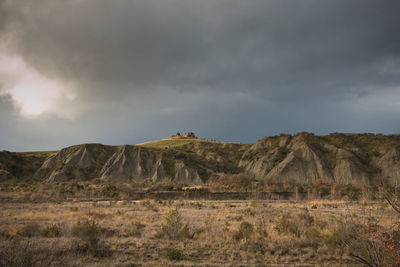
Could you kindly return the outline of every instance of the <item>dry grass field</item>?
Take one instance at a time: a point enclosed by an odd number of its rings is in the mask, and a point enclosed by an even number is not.
[[[317,201],[193,201],[181,200],[106,201],[90,202],[30,203],[0,203],[0,251],[1,265],[8,266],[179,266],[315,266],[323,265],[362,266],[362,261],[356,257],[364,258],[384,257],[383,263],[396,264],[396,251],[381,251],[381,247],[374,249],[377,244],[369,243],[372,235],[387,229],[394,231],[393,225],[399,222],[399,216],[386,202],[353,202],[321,200]]]

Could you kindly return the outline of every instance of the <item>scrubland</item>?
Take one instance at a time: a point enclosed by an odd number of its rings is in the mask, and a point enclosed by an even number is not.
[[[345,201],[341,200],[277,201],[257,200],[215,201],[178,199],[174,200],[146,199],[138,201],[125,200],[95,201],[68,201],[31,203],[27,201],[0,203],[0,266],[205,266],[286,266],[290,265],[309,266],[329,265],[356,266],[368,265],[373,266],[400,266],[400,226],[399,213],[395,212],[390,205],[382,201]]]

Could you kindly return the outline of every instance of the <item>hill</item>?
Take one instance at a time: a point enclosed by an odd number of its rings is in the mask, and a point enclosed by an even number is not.
[[[203,184],[214,173],[224,172],[229,173],[238,173],[240,169],[238,164],[242,154],[248,146],[236,144],[211,142],[198,139],[182,138],[171,138],[137,145],[109,146],[98,144],[84,144],[70,147],[63,149],[43,162],[42,166],[33,174],[33,179],[39,181],[56,182],[73,180],[89,180],[97,178],[105,182],[109,181],[116,182],[136,182],[149,179],[155,182],[168,180],[186,184]]]
[[[283,135],[265,138],[252,145],[244,154],[239,164],[246,171],[254,174],[260,179],[265,179],[277,182],[290,181],[303,184],[311,183],[320,179],[327,183],[346,184],[355,183],[360,184],[373,183],[382,178],[393,184],[400,181],[400,136],[396,135],[389,136],[369,134],[348,134],[336,133],[325,136],[318,136],[308,133],[301,133],[294,136],[288,135]]]
[[[252,175],[257,179],[275,183],[290,182],[298,184],[308,184],[320,180],[332,184],[365,184],[376,183],[382,178],[392,184],[400,183],[400,135],[350,134],[337,133],[321,136],[303,132],[295,135],[285,135],[266,137],[253,144],[240,144],[208,141],[203,139],[177,136],[136,145],[110,146],[99,144],[83,144],[65,148],[57,152],[40,152],[18,153],[4,151],[0,153],[0,181],[16,181],[59,182],[73,180],[84,181],[96,179],[103,182],[134,182],[149,180],[154,182],[169,181],[190,185],[206,183],[212,177],[217,177],[224,173],[229,175],[241,173]]]

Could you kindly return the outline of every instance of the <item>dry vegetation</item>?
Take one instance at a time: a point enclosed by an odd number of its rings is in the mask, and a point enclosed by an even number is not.
[[[155,141],[146,142],[138,145],[145,147],[156,148],[164,149],[165,148],[171,148],[175,147],[182,146],[196,142],[200,142],[201,141],[200,139],[190,138],[181,137],[179,138],[169,138],[161,140]]]
[[[163,266],[168,265],[191,266],[202,266],[206,264],[210,266],[260,266],[274,264],[284,266],[292,264],[315,265],[323,264],[385,266],[399,266],[400,231],[399,216],[386,202],[353,202],[337,200],[295,201],[225,201],[153,200],[137,201],[107,201],[40,203],[0,203],[0,266],[21,266],[44,265],[71,266],[75,265],[96,266]]]

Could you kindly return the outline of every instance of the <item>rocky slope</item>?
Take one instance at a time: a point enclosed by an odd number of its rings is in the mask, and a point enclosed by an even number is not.
[[[89,180],[97,178],[101,181],[108,182],[136,182],[146,179],[150,179],[156,182],[169,179],[174,182],[179,182],[191,184],[200,184],[202,181],[197,171],[189,166],[183,161],[176,159],[174,154],[160,150],[128,145],[122,146],[107,146],[99,144],[84,144],[63,149],[55,155],[47,159],[34,175],[34,180],[44,180],[48,182],[56,182],[72,180],[72,179],[80,181],[85,180]]]
[[[22,153],[0,152],[0,181],[24,179],[32,179],[36,181],[58,182],[72,180],[87,180],[98,179],[104,182],[131,182],[149,179],[155,182],[170,181],[186,184],[203,184],[213,175],[245,172],[255,176],[256,178],[274,182],[312,183],[320,179],[328,183],[359,184],[374,182],[384,179],[393,184],[400,183],[400,136],[396,135],[389,136],[369,134],[333,134],[325,136],[317,136],[307,133],[301,133],[293,136],[285,135],[267,137],[251,145],[211,142],[185,139],[179,140],[170,140],[138,146],[127,145],[123,146],[109,146],[98,144],[84,144],[65,148],[55,154],[47,153]]]
[[[213,173],[228,172],[237,173],[239,169],[237,165],[241,155],[240,149],[245,146],[234,144],[196,141],[192,143],[183,142],[184,145],[167,148],[159,148],[127,145],[123,146],[109,146],[98,144],[86,144],[74,146],[63,149],[46,160],[33,176],[34,180],[52,182],[60,182],[74,179],[78,181],[96,179],[105,182],[135,182],[149,179],[154,182],[169,181],[186,184],[203,184]]]
[[[244,154],[238,165],[246,171],[253,174],[258,178],[276,182],[288,181],[298,183],[311,183],[320,179],[326,182],[343,184],[354,183],[362,184],[376,182],[383,178],[391,183],[400,182],[400,136],[388,136],[368,134],[332,134],[328,136],[317,136],[307,133],[302,133],[294,136],[285,135],[264,138],[250,147]]]

